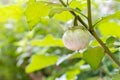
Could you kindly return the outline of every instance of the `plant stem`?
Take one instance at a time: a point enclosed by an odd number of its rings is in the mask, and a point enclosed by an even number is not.
[[[76,16],[78,17],[78,21],[87,29],[88,29],[88,27],[86,23],[80,18],[82,17]]]
[[[74,20],[74,25],[75,27],[78,26],[77,20],[79,20],[77,18],[79,17],[75,17]]]
[[[85,17],[87,19],[89,18],[81,12],[79,8],[76,8],[75,11],[80,14],[81,14],[81,16]]]
[[[87,4],[88,12],[88,19],[89,29],[92,29],[92,23],[91,10],[91,1],[89,0],[87,0]]]
[[[67,6],[63,1],[64,0],[59,0],[64,7],[68,7]]]

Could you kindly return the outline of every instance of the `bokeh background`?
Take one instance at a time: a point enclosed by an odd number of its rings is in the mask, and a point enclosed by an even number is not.
[[[64,32],[67,28],[72,26],[73,20],[72,22],[73,16],[69,15],[70,14],[65,13],[58,15],[57,14],[55,18],[48,18],[45,14],[47,10],[48,9],[40,6],[45,4],[44,3],[44,2],[48,2],[50,4],[55,3],[56,7],[61,6],[59,2],[59,0],[36,0],[37,4],[32,5],[29,3],[35,0],[0,0],[0,80],[111,80],[113,74],[120,72],[117,68],[116,64],[114,63],[106,56],[105,57],[97,70],[93,70],[90,66],[86,61],[82,59],[83,55],[82,52],[80,53],[66,49],[63,44],[61,39]],[[110,17],[116,17],[118,18],[116,19],[110,19],[105,20],[101,23],[95,27],[100,37],[107,45],[114,54],[119,61],[120,59],[120,48],[119,50],[120,42],[119,38],[120,36],[120,23],[118,19],[119,18],[120,0],[92,0],[92,15],[93,23],[97,22],[98,21],[105,16],[112,14],[118,11],[118,12],[117,16],[112,15],[114,16]],[[71,5],[69,5],[73,8],[77,8],[81,9],[84,15],[87,13],[86,0],[72,0]],[[97,42],[92,38],[91,42],[88,46],[99,46]],[[43,17],[39,16],[40,14],[45,16]],[[37,2],[42,1],[42,4]],[[66,18],[66,15],[63,14],[68,14]],[[120,80],[120,79],[117,78],[116,80]],[[42,12],[44,13],[38,13],[40,12],[38,11]],[[87,19],[82,18],[85,20]]]

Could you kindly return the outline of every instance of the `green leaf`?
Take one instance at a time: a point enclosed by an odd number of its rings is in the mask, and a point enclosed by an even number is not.
[[[72,52],[72,57],[71,55],[69,59],[81,58],[84,57],[82,56],[84,55],[79,52],[74,52],[73,54]]]
[[[80,73],[80,69],[78,68],[74,68],[66,72],[66,76],[67,80],[75,80],[77,74],[78,75]]]
[[[113,36],[120,37],[120,25],[118,23],[114,22],[105,22],[107,23],[103,23],[98,26],[100,27],[98,27],[103,37],[104,35],[104,37]]]
[[[33,55],[32,58],[31,62],[26,68],[26,72],[29,73],[42,69],[49,66],[53,65],[57,62],[58,58],[58,56],[52,55],[47,56],[49,55]]]
[[[104,53],[103,49],[100,47],[95,47],[93,48],[89,48],[83,53],[83,57],[86,62],[90,64],[91,67],[95,70],[98,68],[101,62],[101,61],[105,54]]]
[[[31,3],[29,0],[27,8],[25,12],[25,13],[28,23],[30,27],[31,30],[38,22],[39,22],[41,17],[43,17],[47,16],[49,12],[51,7],[46,3],[44,2],[35,2],[31,1]]]
[[[49,14],[49,17],[53,17],[55,14],[59,14],[65,11],[73,11],[73,9],[71,8],[55,8],[51,9],[51,10]]]
[[[6,22],[7,20],[12,18],[13,19],[18,20],[22,17],[23,13],[21,8],[19,6],[15,5],[10,5],[12,6],[8,6],[0,7],[0,22]]]
[[[73,19],[73,15],[69,12],[68,11],[64,11],[64,12],[57,14],[53,17],[57,20],[59,20],[65,22],[70,20]]]
[[[69,6],[72,8],[79,8],[81,10],[85,9],[87,5],[86,4],[86,0],[72,0]]]
[[[118,11],[114,13],[107,16],[103,17],[99,20],[98,19],[99,23],[97,24],[102,24],[107,21],[111,19],[120,19],[120,11]]]
[[[116,39],[115,37],[111,36],[107,38],[106,43],[108,47],[114,47],[114,43]]]
[[[120,74],[117,74],[113,76],[112,80],[119,80],[120,78]]]
[[[29,43],[33,46],[37,46],[44,47],[64,47],[64,45],[61,39],[54,38],[52,35],[47,35],[44,39],[40,40],[33,40]]]
[[[78,58],[82,58],[83,55],[77,52],[78,53],[75,52],[67,55],[64,55],[60,58],[59,59],[57,63],[55,64],[59,65],[66,60],[68,60]]]

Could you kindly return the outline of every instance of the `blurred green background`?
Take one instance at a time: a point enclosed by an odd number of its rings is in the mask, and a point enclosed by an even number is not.
[[[38,2],[34,3],[34,0],[0,0],[0,80],[111,80],[112,76],[113,75],[119,73],[119,71],[117,68],[116,64],[114,63],[106,56],[103,58],[102,63],[98,61],[98,65],[100,63],[100,65],[98,69],[97,70],[93,70],[90,66],[83,58],[83,56],[82,52],[78,53],[79,52],[69,50],[65,48],[63,44],[61,39],[65,29],[72,26],[72,22],[73,16],[69,13],[65,11],[65,12],[58,14],[57,14],[52,18],[48,18],[48,12],[51,8],[51,5],[53,5],[60,8],[62,6],[61,5],[58,0],[35,0]],[[93,0],[92,3],[93,23],[95,23],[101,19],[103,16],[103,21],[100,22],[95,28],[100,37],[104,42],[110,49],[114,54],[119,61],[120,59],[120,38],[119,40],[120,34],[120,24],[119,19],[120,19],[119,15],[120,13],[118,10],[120,9],[120,5],[119,0]],[[68,0],[71,1],[70,7],[74,8],[78,8],[78,12],[79,12],[79,8],[86,16],[86,0]],[[96,47],[95,52],[93,47],[93,51],[94,53],[98,52],[99,48],[100,48],[98,43],[93,39],[92,38],[91,42],[88,47],[88,51],[86,51],[90,54],[89,50],[92,50],[89,46],[92,46]],[[120,80],[119,74],[114,76],[116,77],[117,76],[117,79],[112,79],[116,80]],[[108,17],[104,19],[104,16],[106,16],[115,13],[115,14]],[[89,55],[92,60],[94,61],[94,57],[90,55]],[[45,8],[46,3],[49,4]],[[49,16],[53,16],[52,12]],[[93,64],[93,66],[96,66],[97,64]],[[112,18],[117,18],[115,19],[110,19]],[[87,19],[82,18],[85,20]]]

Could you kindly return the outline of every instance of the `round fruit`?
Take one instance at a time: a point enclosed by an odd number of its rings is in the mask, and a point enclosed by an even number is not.
[[[78,28],[76,29],[71,29],[66,31],[63,36],[62,39],[65,46],[67,48],[71,50],[81,50],[87,47],[90,41],[90,36],[88,32],[87,31],[83,29]]]

